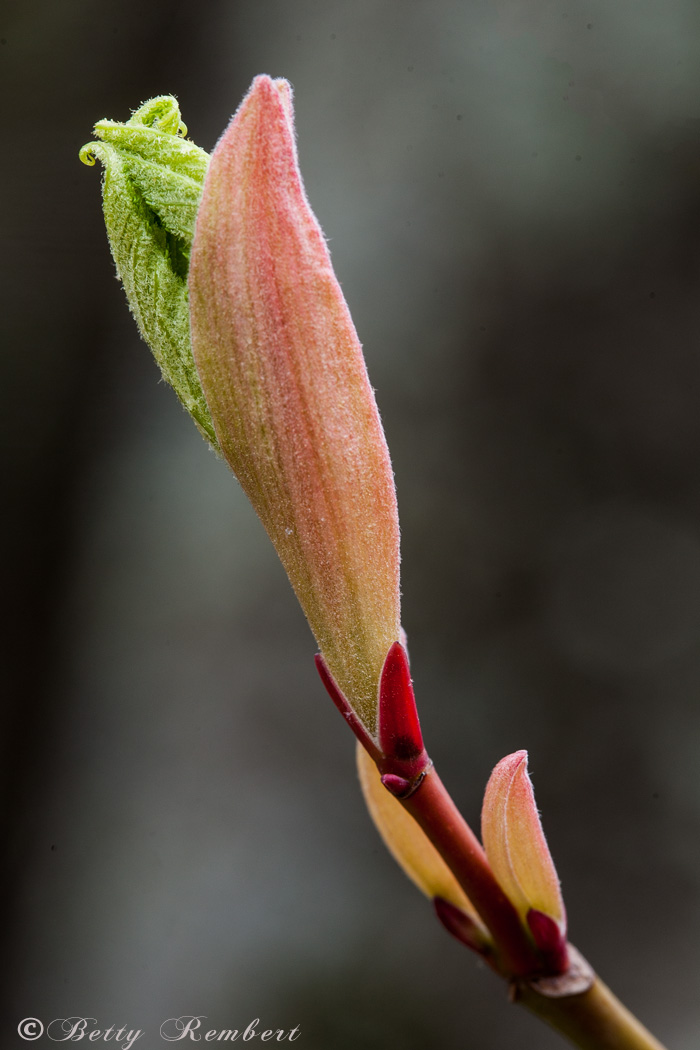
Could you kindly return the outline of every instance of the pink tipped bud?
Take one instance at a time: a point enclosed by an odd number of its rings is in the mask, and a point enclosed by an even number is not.
[[[557,874],[544,835],[535,802],[533,789],[527,769],[527,751],[518,751],[499,762],[493,771],[486,789],[482,812],[482,838],[488,860],[502,888],[530,929],[543,954],[557,954],[566,935],[566,917]],[[557,936],[546,920],[556,926]]]
[[[394,483],[387,447],[356,332],[333,269],[322,232],[307,202],[297,161],[290,86],[286,82],[258,76],[212,155],[199,208],[191,258],[189,284],[193,351],[220,447],[270,535],[308,619],[337,686],[371,734],[376,731],[378,685],[386,653],[399,636],[399,536]]]

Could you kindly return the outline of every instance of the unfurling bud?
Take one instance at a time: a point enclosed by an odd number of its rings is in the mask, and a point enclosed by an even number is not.
[[[171,385],[205,437],[218,450],[217,440],[192,355],[187,280],[194,225],[209,160],[208,154],[184,138],[187,130],[181,119],[178,103],[172,96],[159,96],[142,105],[125,124],[103,119],[95,125],[95,134],[100,141],[89,143],[80,150],[81,161],[92,166],[98,158],[104,166],[103,191],[104,217],[113,258],[142,337],[149,345],[167,382]]]
[[[259,76],[212,155],[198,214],[190,268],[191,331],[195,358],[220,447],[269,533],[314,632],[330,676],[368,733],[376,734],[379,679],[388,649],[399,637],[399,533],[393,477],[387,448],[356,332],[333,270],[321,229],[307,202],[297,162],[290,87],[286,82]]]
[[[488,860],[501,887],[517,910],[533,938],[551,972],[563,972],[568,964],[566,948],[566,915],[558,878],[542,828],[527,767],[527,752],[523,750],[508,756],[499,762],[493,771],[486,788],[482,811],[482,839]]]

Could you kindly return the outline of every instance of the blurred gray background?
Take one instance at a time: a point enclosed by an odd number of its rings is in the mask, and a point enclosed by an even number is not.
[[[182,1014],[206,1014],[212,1028],[301,1026],[303,1049],[555,1050],[563,1041],[506,1001],[503,986],[447,935],[380,845],[355,785],[352,741],[314,674],[313,641],[267,538],[227,470],[207,449],[141,345],[113,271],[101,218],[98,170],[81,166],[76,155],[99,117],[120,119],[153,94],[177,93],[193,139],[210,150],[256,73],[287,77],[294,85],[301,166],[363,344],[392,450],[402,519],[404,617],[427,744],[454,796],[475,825],[489,770],[503,754],[527,746],[545,827],[565,888],[572,939],[628,1004],[675,1050],[700,1045],[700,785],[700,20],[696,0],[374,0],[169,0],[4,0],[0,14],[3,379],[6,696],[3,718],[5,952],[3,1046],[17,1047],[19,1019],[82,1015],[146,1030],[141,1050],[158,1048],[160,1021]]]

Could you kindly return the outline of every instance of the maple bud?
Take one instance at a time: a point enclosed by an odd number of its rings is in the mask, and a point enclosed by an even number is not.
[[[379,680],[388,650],[399,637],[399,532],[393,476],[388,451],[358,338],[333,269],[322,231],[306,199],[297,160],[290,86],[287,82],[258,76],[211,157],[197,218],[189,275],[192,346],[220,447],[270,535],[313,630],[329,672],[350,707],[370,733],[377,732]]]
[[[501,887],[515,907],[542,954],[549,970],[561,972],[568,966],[566,943],[566,915],[558,878],[542,828],[527,767],[527,751],[521,750],[502,759],[493,770],[485,791],[481,823],[483,843],[489,863]]]

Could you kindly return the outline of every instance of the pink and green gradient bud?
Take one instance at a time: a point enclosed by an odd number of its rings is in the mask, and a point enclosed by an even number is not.
[[[564,971],[567,965],[566,940],[566,915],[558,877],[543,831],[527,766],[527,751],[521,750],[502,759],[494,768],[486,788],[482,811],[482,840],[488,861],[502,889],[515,907],[543,955],[550,971]]]
[[[189,273],[192,348],[219,445],[270,536],[312,628],[328,668],[347,701],[370,733],[376,733],[379,680],[388,650],[399,637],[399,531],[394,483],[389,455],[358,337],[333,269],[323,234],[306,198],[297,160],[290,85],[285,81],[258,76],[211,157],[197,216]]]

